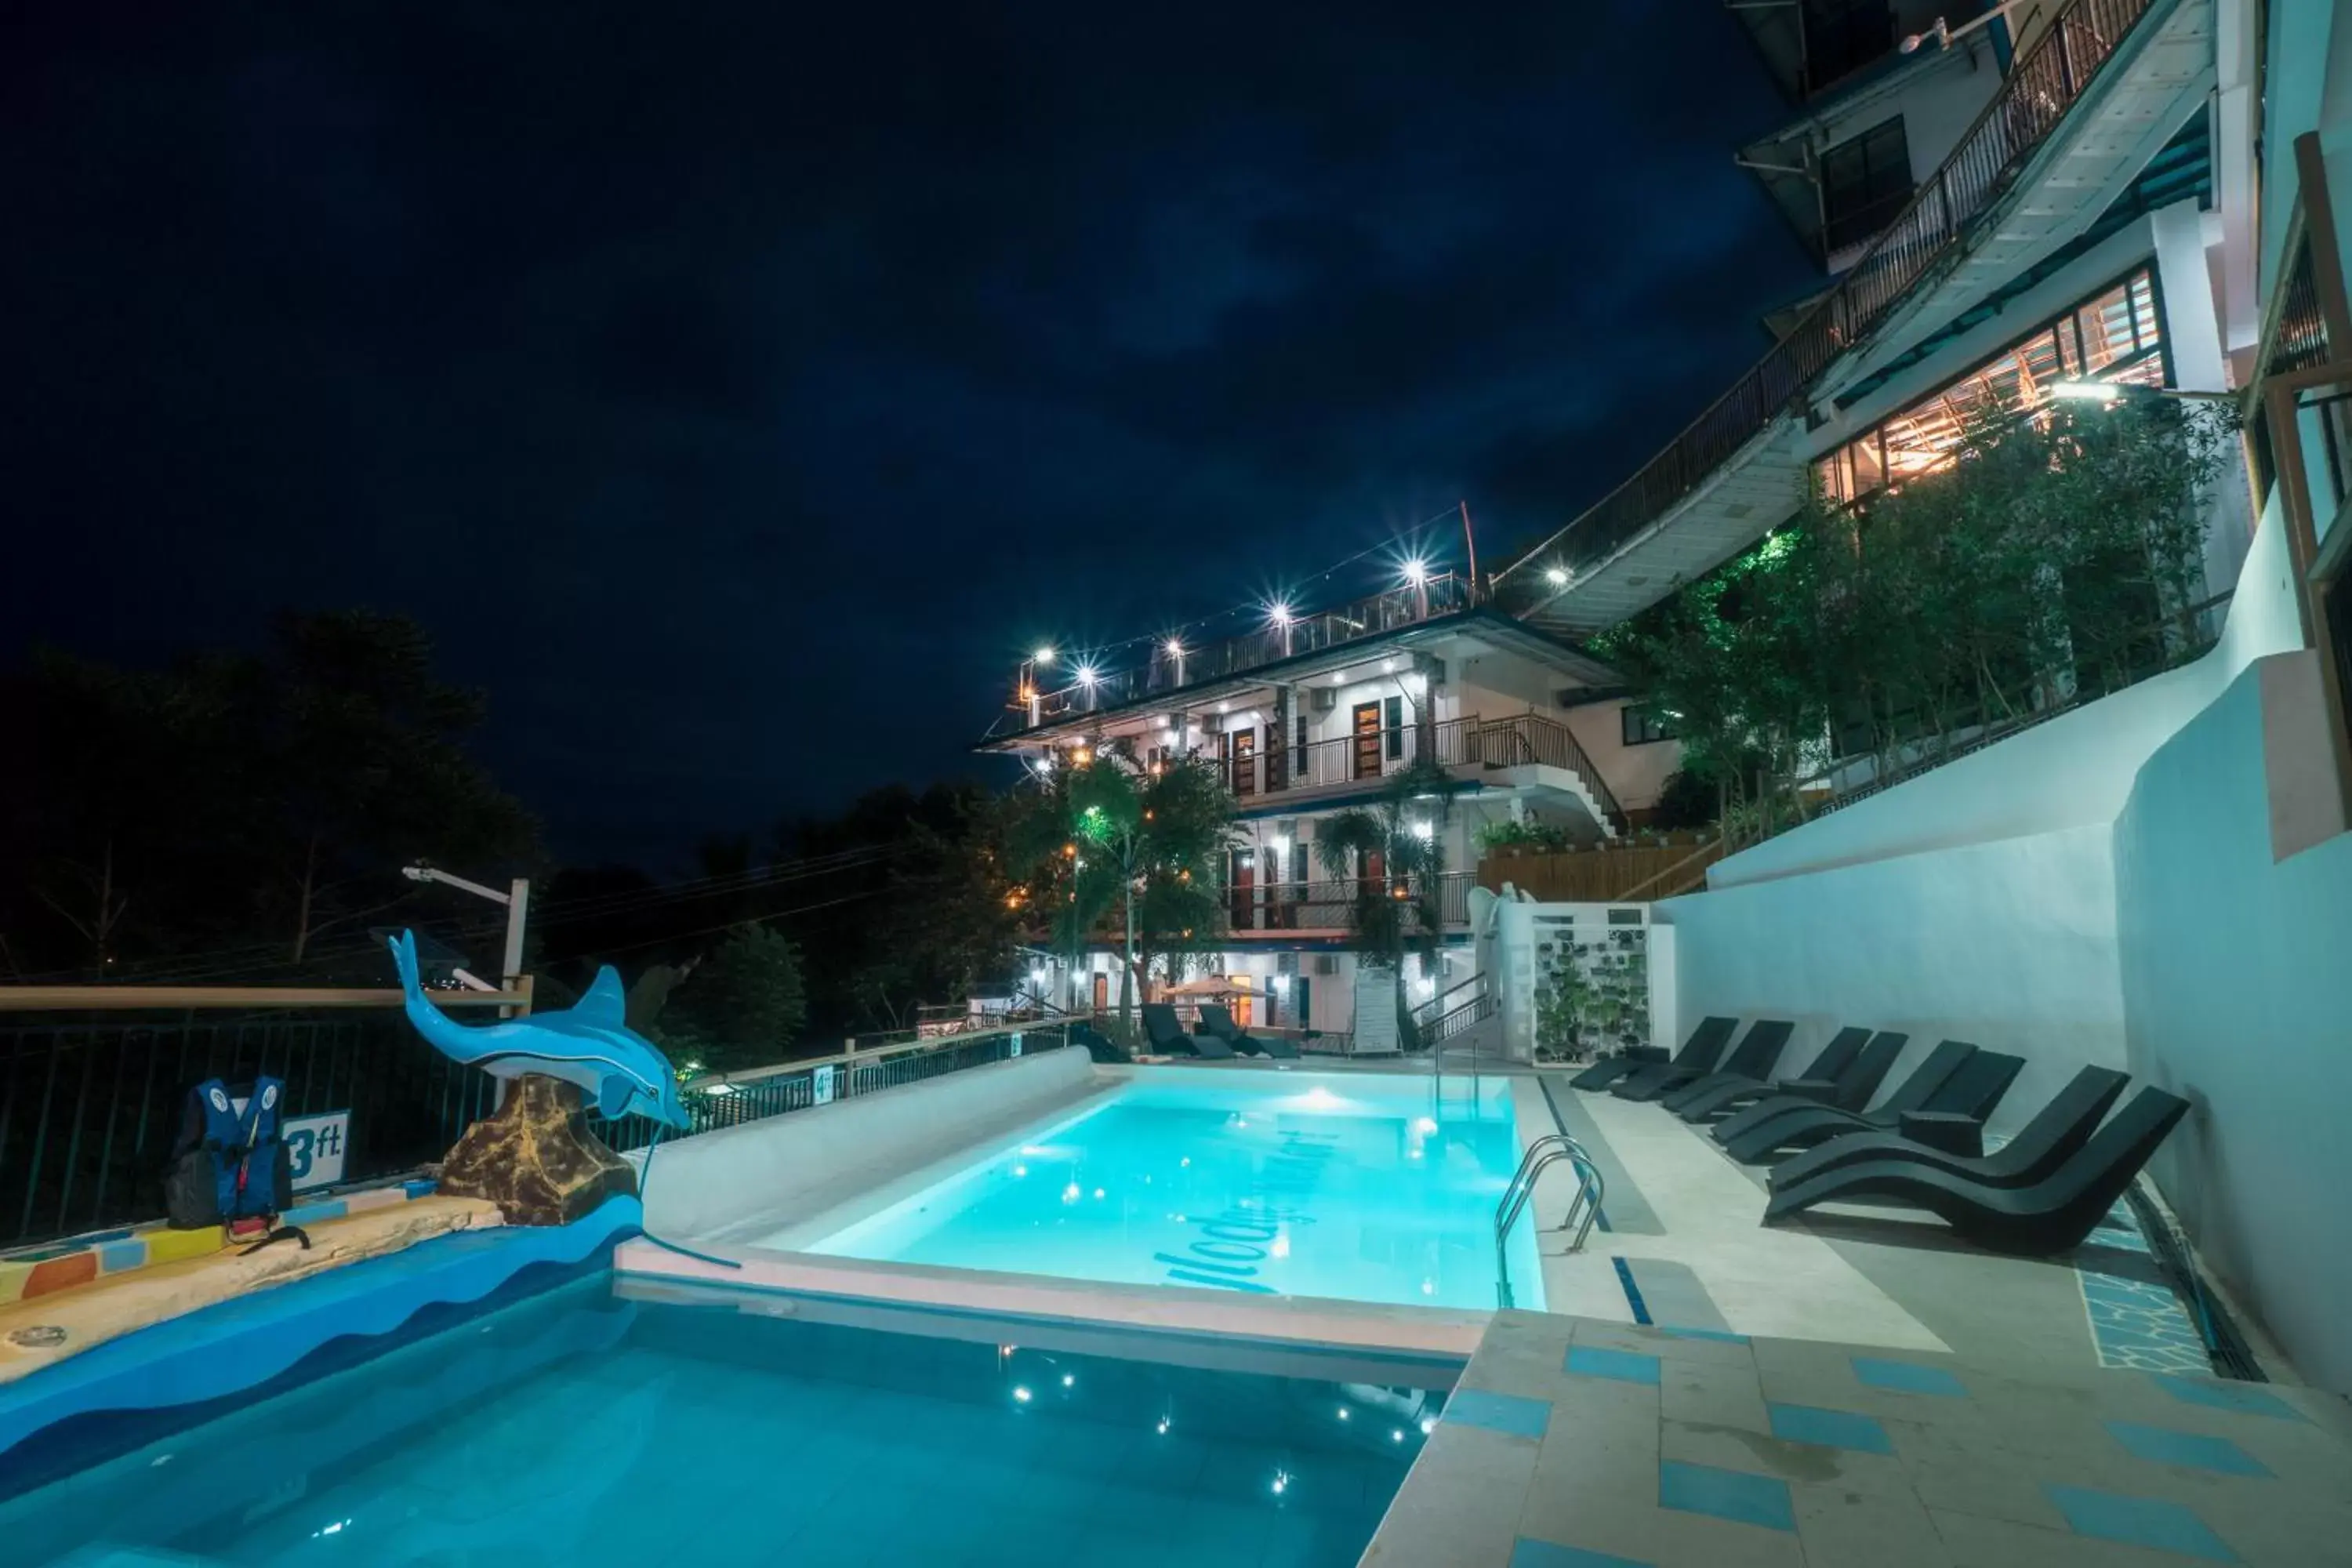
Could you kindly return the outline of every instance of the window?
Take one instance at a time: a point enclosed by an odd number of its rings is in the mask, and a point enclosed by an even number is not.
[[[1821,157],[1825,250],[1834,252],[1870,239],[1897,215],[1915,189],[1903,121],[1899,115],[1828,150]]]
[[[1302,781],[1309,780],[1309,718],[1303,714],[1296,717],[1292,773]]]
[[[1678,739],[1679,731],[1672,722],[1654,711],[1629,702],[1621,710],[1623,744],[1628,747]]]
[[[2051,382],[2081,378],[2134,385],[2168,385],[2153,275],[2147,267],[2009,345],[1998,353],[1816,463],[1816,475],[1831,501],[1849,502],[1943,465],[1970,426],[1990,418],[2036,408],[2049,401]]]
[[[1397,695],[1386,698],[1384,706],[1385,757],[1391,761],[1402,759],[1403,752],[1402,716],[1402,699]]]

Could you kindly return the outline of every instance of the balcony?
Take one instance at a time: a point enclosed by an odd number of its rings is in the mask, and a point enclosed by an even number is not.
[[[1358,732],[1310,742],[1216,759],[1225,783],[1244,813],[1273,804],[1301,810],[1349,795],[1375,791],[1388,775],[1425,758],[1452,772],[1459,782],[1508,786],[1553,784],[1580,802],[1604,837],[1622,828],[1623,814],[1601,774],[1567,727],[1538,715],[1521,714],[1489,720],[1476,716]]]
[[[1805,495],[1809,402],[1827,380],[1865,368],[1926,311],[1942,319],[1969,307],[2088,225],[2179,127],[2212,76],[2211,0],[2073,0],[2033,44],[1942,166],[1792,331],[1660,452],[1610,495],[1496,575],[1494,591],[1500,605],[1529,624],[1560,635],[1589,635],[1635,614],[1723,561],[1795,511]]]
[[[1244,942],[1292,938],[1326,939],[1349,935],[1352,930],[1352,910],[1360,885],[1353,880],[1329,879],[1236,886],[1228,890],[1230,927],[1224,937]],[[1438,905],[1441,927],[1446,931],[1462,931],[1468,924],[1468,894],[1478,882],[1475,870],[1444,872],[1438,878]],[[1410,889],[1401,883],[1391,890],[1399,899],[1408,897]]]
[[[1197,646],[1154,640],[1141,659],[1121,667],[1079,666],[1067,685],[1047,691],[1042,683],[1053,671],[1032,661],[1020,667],[1007,714],[990,731],[992,739],[1181,694],[1205,694],[1209,689],[1256,670],[1468,611],[1478,601],[1472,584],[1459,574],[1432,574],[1417,584],[1401,587]]]

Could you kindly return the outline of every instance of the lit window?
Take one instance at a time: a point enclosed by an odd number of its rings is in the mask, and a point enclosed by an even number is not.
[[[1832,503],[1850,502],[1944,465],[1971,426],[1987,419],[2036,408],[2051,401],[2050,384],[2085,376],[2126,385],[2168,385],[2152,274],[2145,268],[2012,344],[1817,462],[1816,478]]]

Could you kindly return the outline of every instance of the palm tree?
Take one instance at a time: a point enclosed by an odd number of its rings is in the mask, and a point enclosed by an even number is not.
[[[1377,965],[1390,969],[1400,1043],[1413,1049],[1418,1043],[1406,996],[1403,959],[1408,951],[1423,954],[1424,972],[1433,967],[1443,932],[1444,833],[1456,784],[1443,766],[1424,758],[1394,774],[1374,805],[1340,812],[1323,821],[1317,829],[1317,852],[1327,876],[1354,883],[1349,921],[1369,953],[1380,954]],[[1380,857],[1381,874],[1369,874],[1372,856]]]
[[[1173,941],[1208,931],[1220,917],[1215,869],[1232,839],[1234,803],[1212,763],[1189,758],[1146,774],[1116,745],[1094,748],[1094,761],[1060,770],[1048,777],[1013,838],[1013,858],[1031,877],[1050,904],[1055,946],[1075,958],[1099,922],[1117,909],[1124,939],[1119,1011],[1122,1026],[1132,1023],[1139,946],[1156,937]]]

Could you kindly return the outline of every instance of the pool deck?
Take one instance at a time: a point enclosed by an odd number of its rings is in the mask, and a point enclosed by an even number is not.
[[[1608,1320],[1957,1354],[2021,1367],[2109,1367],[2205,1375],[2211,1365],[2195,1329],[2123,1206],[2082,1248],[2053,1260],[2003,1257],[1959,1242],[1938,1219],[1912,1211],[1831,1205],[1794,1223],[1763,1226],[1764,1168],[1738,1165],[1706,1134],[1657,1106],[1570,1089],[1564,1073],[1515,1079],[1535,1091],[1520,1096],[1523,1134],[1534,1115],[1580,1139],[1607,1176],[1602,1225],[1573,1256],[1559,1234],[1542,1235],[1545,1303],[1551,1310]],[[1574,1186],[1557,1176],[1537,1194],[1538,1223],[1559,1225]],[[2263,1356],[2273,1376],[2293,1376],[2273,1353]]]
[[[319,1221],[310,1226],[310,1247],[282,1241],[251,1253],[234,1247],[116,1274],[0,1308],[0,1388],[124,1336],[258,1291],[387,1255],[439,1235],[499,1226],[503,1222],[495,1204],[436,1194]]]
[[[1546,1313],[1499,1312],[1361,1562],[1369,1568],[2153,1568],[2200,1560],[2282,1568],[2352,1564],[2352,1422],[2341,1399],[2312,1390],[2080,1366],[2065,1372],[1860,1344],[1658,1329]]]
[[[2352,1565],[2352,1405],[2295,1384],[2284,1363],[2264,1356],[2278,1384],[2221,1382],[2124,1209],[2073,1255],[2043,1261],[2000,1257],[1963,1245],[1936,1220],[1893,1210],[1834,1209],[1796,1225],[1763,1227],[1764,1180],[1660,1107],[1569,1089],[1566,1074],[1515,1075],[1523,1136],[1562,1128],[1588,1146],[1607,1181],[1602,1224],[1575,1255],[1557,1232],[1574,1185],[1559,1177],[1537,1194],[1547,1311],[1496,1313],[1443,1419],[1364,1557],[1364,1563],[1507,1568],[2146,1568],[2196,1560],[2298,1568]]]

